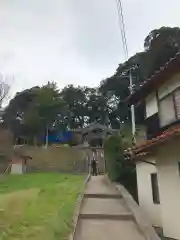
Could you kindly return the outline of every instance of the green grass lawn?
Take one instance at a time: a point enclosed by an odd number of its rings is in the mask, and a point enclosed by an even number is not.
[[[39,174],[28,174],[16,176],[12,175],[1,176],[0,179],[0,240],[58,240],[67,239],[72,226],[71,226],[74,209],[76,204],[76,200],[83,184],[84,179],[83,176],[68,175],[53,173],[41,173]]]

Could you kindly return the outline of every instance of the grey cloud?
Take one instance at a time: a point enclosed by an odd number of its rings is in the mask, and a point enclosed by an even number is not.
[[[0,27],[1,31],[0,46],[0,72],[7,74],[14,75],[15,80],[14,85],[14,91],[33,86],[38,83],[41,84],[45,83],[49,80],[56,80],[60,87],[70,83],[94,86],[98,84],[102,79],[111,75],[115,70],[119,62],[124,60],[120,32],[118,26],[116,6],[116,0],[21,0],[2,0],[0,3]],[[148,32],[163,25],[179,26],[180,18],[179,12],[180,4],[179,0],[163,1],[165,0],[122,0],[123,4],[127,35],[130,56],[143,48],[143,41]]]

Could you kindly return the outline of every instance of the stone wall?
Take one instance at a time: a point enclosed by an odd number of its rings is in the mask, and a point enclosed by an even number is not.
[[[11,160],[10,156],[2,155],[0,155],[0,173],[1,173],[5,172],[8,167],[10,164]]]
[[[38,171],[43,172],[52,171],[67,172],[80,173],[84,173],[88,172],[87,155],[87,150],[81,149],[76,149],[71,147],[61,146],[51,146],[47,148],[41,147],[22,146],[18,148],[16,148],[16,152],[18,150],[20,154],[33,157],[31,158],[33,159],[28,160],[27,165],[27,172],[34,172]]]
[[[0,128],[0,153],[3,154],[7,154],[7,156],[12,149],[13,147],[13,137],[12,133],[8,130],[1,127]]]
[[[5,129],[1,126],[0,127],[0,173],[4,172],[8,167],[10,163],[13,150],[13,136],[11,132],[9,130]]]

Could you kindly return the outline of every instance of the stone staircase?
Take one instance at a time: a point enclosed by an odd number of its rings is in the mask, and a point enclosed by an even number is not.
[[[74,240],[115,240],[119,239],[126,240],[144,240],[144,237],[135,224],[133,214],[129,210],[124,200],[119,192],[114,189],[110,188],[104,181],[104,176],[99,176],[95,177],[92,177],[90,181],[87,186],[81,208],[78,222],[76,228]]]

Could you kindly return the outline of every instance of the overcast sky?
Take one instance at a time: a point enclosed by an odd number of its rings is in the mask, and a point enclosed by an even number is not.
[[[120,32],[118,26],[116,6],[116,0],[0,0],[0,73],[14,78],[13,85],[13,91],[15,91],[30,87],[34,85],[40,85],[45,83],[49,80],[55,80],[61,88],[69,83],[76,84],[94,86],[98,85],[101,80],[113,74],[119,64],[123,59],[123,53]],[[169,1],[161,0],[123,0],[123,4],[129,52],[131,55],[138,51],[142,50],[144,37],[153,29],[164,25],[169,26],[180,26],[180,0],[174,0]]]

